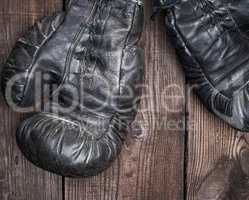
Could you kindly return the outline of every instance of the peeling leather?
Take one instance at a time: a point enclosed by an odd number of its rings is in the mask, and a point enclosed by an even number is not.
[[[15,104],[21,107],[33,106],[37,100],[35,93],[36,86],[35,81],[37,72],[46,75],[45,84],[55,86],[48,92],[41,93],[44,95],[48,94],[49,102],[39,102],[50,106],[25,120],[18,129],[16,134],[18,146],[27,159],[39,167],[63,176],[76,177],[93,176],[109,167],[112,162],[119,154],[126,136],[126,130],[135,117],[140,98],[144,64],[143,51],[139,46],[139,42],[143,27],[143,6],[140,2],[129,0],[95,0],[91,1],[81,0],[71,0],[67,12],[44,18],[39,22],[23,37],[18,41],[7,61],[2,72],[2,89],[5,94],[8,83],[15,75],[24,74],[23,78],[17,80],[12,88],[11,97]],[[75,104],[75,108],[69,112],[64,112],[71,104]],[[71,98],[78,94],[80,98]],[[51,100],[57,97],[58,102]]]
[[[228,0],[181,0],[166,8],[166,25],[168,35],[176,49],[176,52],[185,70],[187,80],[191,83],[200,98],[209,110],[234,127],[245,132],[249,130],[249,89],[248,85],[249,77],[249,56],[248,52],[249,48],[248,30],[249,26],[249,2],[245,0],[236,1]],[[160,1],[161,8],[165,8],[166,1]]]

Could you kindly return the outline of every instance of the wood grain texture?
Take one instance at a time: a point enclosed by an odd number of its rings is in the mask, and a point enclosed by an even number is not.
[[[58,200],[62,199],[62,182],[61,178],[39,169],[31,164],[23,157],[16,144],[15,137],[15,131],[21,120],[22,116],[13,112],[7,107],[2,98],[1,97],[0,102],[1,119],[0,117],[0,134],[1,138],[0,143],[0,156],[1,160],[0,165],[0,200]],[[56,10],[61,9],[62,1],[58,0],[1,0],[0,7],[0,62],[4,62],[15,42],[20,36],[26,32],[28,28],[38,19],[55,11]]]
[[[23,117],[9,110],[1,98],[0,109],[2,116],[0,120],[0,132],[1,136],[0,145],[0,200],[98,200],[183,200],[185,195],[188,200],[244,200],[249,199],[249,136],[235,130],[212,114],[208,112],[196,96],[190,93],[192,87],[188,86],[186,92],[181,66],[177,63],[174,50],[169,43],[165,33],[163,16],[158,17],[155,22],[150,21],[151,11],[152,6],[150,1],[146,0],[145,27],[143,42],[146,56],[145,83],[141,108],[119,159],[106,171],[98,176],[85,179],[70,179],[66,178],[64,183],[61,177],[52,174],[39,169],[30,164],[20,153],[15,142],[15,131]],[[21,35],[39,18],[61,8],[63,0],[1,0],[0,9],[0,62],[4,62],[16,39]],[[185,107],[187,107],[189,115],[188,120],[189,127],[186,154],[186,181],[184,186],[184,162],[185,118]],[[183,193],[186,186],[186,194]]]
[[[159,17],[154,23],[150,19],[152,7],[151,1],[146,0],[145,5],[146,10],[145,17],[145,27],[143,41],[145,48],[146,61],[145,78],[145,86],[143,94],[141,108],[136,121],[133,125],[133,127],[127,142],[118,160],[108,170],[96,177],[85,179],[65,179],[65,200],[153,200],[179,200],[183,199],[184,182],[183,178],[184,150],[184,135],[185,129],[183,125],[185,108],[184,103],[184,83],[183,74],[180,68],[176,62],[174,51],[166,39],[163,17]]]
[[[207,110],[198,99],[195,95],[191,94],[189,97],[189,102],[188,109],[190,113],[189,121],[192,123],[191,129],[188,134],[188,156],[187,177],[187,199],[192,200],[201,200],[205,199],[216,200],[244,200],[249,199],[249,152],[248,137],[245,133],[241,133],[232,128],[228,125],[209,112]]]

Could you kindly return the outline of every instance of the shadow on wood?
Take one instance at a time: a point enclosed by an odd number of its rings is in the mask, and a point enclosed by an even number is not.
[[[244,145],[239,152],[234,158],[230,159],[226,157],[221,158],[218,162],[214,169],[208,174],[201,185],[197,195],[197,200],[244,200],[248,199],[249,195],[249,147],[248,143],[244,140]]]

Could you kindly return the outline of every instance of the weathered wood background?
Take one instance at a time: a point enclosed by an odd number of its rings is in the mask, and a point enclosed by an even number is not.
[[[173,49],[166,38],[163,17],[159,16],[154,22],[150,21],[152,3],[151,0],[145,0],[145,28],[142,42],[145,48],[146,58],[146,73],[145,78],[146,86],[142,100],[141,109],[121,156],[108,170],[98,176],[85,179],[71,179],[57,176],[39,169],[26,161],[18,149],[15,140],[15,131],[23,116],[15,113],[8,109],[1,98],[0,112],[0,200],[117,200],[176,200],[187,199],[238,200],[249,199],[249,151],[246,134],[241,133],[231,128],[207,111],[192,92],[190,87],[185,81],[181,67],[178,63]],[[4,62],[15,42],[35,21],[58,10],[65,8],[63,0],[0,0],[0,62]]]

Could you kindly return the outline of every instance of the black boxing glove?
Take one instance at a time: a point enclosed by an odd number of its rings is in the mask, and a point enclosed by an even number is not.
[[[159,1],[155,4],[157,9],[166,9],[166,24],[168,35],[176,49],[179,59],[183,66],[186,73],[187,80],[194,85],[195,90],[208,109],[234,127],[245,132],[249,130],[249,88],[248,84],[249,78],[249,40],[247,34],[248,26],[248,19],[249,11],[234,1],[188,0],[179,0],[174,3],[167,1]],[[247,5],[247,1],[243,0],[241,4],[242,5]]]
[[[130,0],[96,0],[92,1],[80,0],[72,0],[66,13],[43,19],[32,28],[27,35],[20,39],[7,61],[2,72],[2,86],[8,104],[23,108],[34,106],[38,101],[42,106],[42,111],[25,120],[17,131],[17,143],[26,158],[36,165],[44,169],[64,176],[75,177],[93,176],[107,168],[120,152],[126,136],[126,130],[135,117],[140,98],[144,64],[143,51],[139,46],[139,40],[142,34],[143,22],[143,6],[141,2]]]

